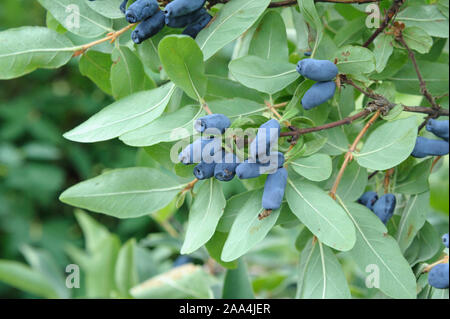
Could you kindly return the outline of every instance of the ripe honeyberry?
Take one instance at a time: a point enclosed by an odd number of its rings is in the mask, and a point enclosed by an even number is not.
[[[205,8],[201,8],[201,9],[182,16],[170,16],[172,17],[166,16],[165,20],[166,24],[166,25],[172,28],[181,28],[193,23],[197,21],[207,12]]]
[[[288,174],[286,168],[279,168],[274,174],[268,175],[267,179],[265,183],[264,191],[262,199],[262,207],[266,210],[276,210],[280,208],[282,203],[286,187]]]
[[[120,11],[124,14],[126,13],[126,9],[128,8],[126,8],[128,1],[129,0],[124,0],[121,4],[119,8],[120,8]]]
[[[219,133],[223,134],[227,128],[229,128],[231,124],[230,120],[225,115],[221,114],[212,114],[200,118],[195,122],[194,126],[197,131],[202,133],[208,130],[208,131],[212,129],[217,129]]]
[[[194,174],[197,179],[201,180],[208,179],[214,177],[215,168],[216,164],[215,162],[209,163],[201,162],[201,163],[197,165],[194,169]]]
[[[182,255],[178,257],[177,257],[175,261],[173,263],[173,268],[175,268],[192,262],[192,259],[188,256]]]
[[[336,88],[336,84],[331,81],[329,82],[319,82],[314,84],[305,94],[301,102],[302,105],[305,110],[309,110],[318,106],[324,103],[333,97],[335,93]]]
[[[439,264],[432,268],[428,276],[428,281],[429,285],[435,288],[440,289],[448,289],[449,287],[449,265],[450,264],[447,263],[443,264]]]
[[[285,159],[283,154],[279,152],[271,153],[271,154],[267,163],[254,162],[254,160],[250,161],[248,160],[243,163],[239,164],[236,170],[236,174],[239,179],[247,179],[256,178],[263,174],[269,174],[276,170],[284,165]]]
[[[160,10],[156,14],[140,23],[132,33],[132,39],[134,43],[139,44],[155,35],[164,28],[165,24],[164,14]]]
[[[449,143],[445,141],[441,140],[433,140],[429,139],[419,136],[416,141],[414,149],[411,155],[417,158],[421,158],[429,156],[441,156],[445,155],[449,153]]]
[[[448,143],[449,139],[449,120],[443,121],[436,120],[432,119],[430,119],[427,124],[426,127],[427,130],[437,136],[447,141]]]
[[[187,27],[182,33],[182,34],[187,35],[195,39],[202,29],[204,29],[212,19],[212,17],[209,13],[205,12],[197,21],[187,26]]]
[[[272,119],[261,125],[255,138],[250,145],[249,150],[249,154],[252,159],[264,158],[270,155],[271,150],[276,143],[277,145],[281,131],[281,127],[278,121]]]
[[[363,205],[372,210],[375,203],[378,199],[379,198],[377,193],[373,191],[369,191],[365,193],[358,199],[358,203],[359,203]]]
[[[448,233],[444,235],[443,234],[442,241],[446,248],[449,248],[449,233]]]
[[[214,174],[214,176],[217,180],[226,182],[230,181],[234,178],[237,166],[241,163],[234,153],[226,153],[222,161],[216,164]]]
[[[220,153],[221,147],[221,139],[215,138],[210,139],[204,138],[200,138],[193,143],[187,146],[179,155],[179,161],[186,165],[190,165],[195,163],[199,163],[203,162],[210,163],[214,162],[217,156],[216,154]]]
[[[182,16],[198,10],[203,7],[206,1],[207,0],[175,0],[166,5],[165,9],[165,13],[167,17],[178,16]]]
[[[126,11],[126,18],[129,23],[135,23],[146,19],[156,14],[160,10],[157,0],[138,0],[130,5]]]
[[[394,195],[392,194],[387,194],[385,195],[384,195],[376,201],[373,207],[373,211],[380,219],[385,225],[393,215],[396,205],[396,199]]]
[[[330,81],[336,77],[339,72],[337,66],[333,62],[326,60],[306,59],[302,59],[304,60],[299,61],[297,65],[297,72],[307,78],[315,81],[322,82]]]

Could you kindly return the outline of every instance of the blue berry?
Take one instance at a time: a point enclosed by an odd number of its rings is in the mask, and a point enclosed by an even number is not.
[[[236,174],[239,179],[247,179],[256,178],[263,174],[268,173],[275,169],[283,167],[285,160],[284,156],[281,152],[271,153],[270,160],[266,163],[255,162],[248,160],[243,163],[239,164],[236,170]]]
[[[192,262],[192,259],[188,256],[182,255],[178,257],[177,258],[173,264],[173,268],[175,268]]]
[[[281,206],[284,195],[287,182],[288,174],[286,168],[279,168],[274,174],[268,175],[267,179],[265,183],[263,196],[262,199],[262,207],[266,210],[278,210]]]
[[[167,4],[165,8],[165,12],[167,17],[178,16],[182,16],[198,10],[203,7],[206,1],[207,0],[175,0]]]
[[[359,203],[365,206],[371,210],[372,210],[375,203],[378,199],[379,198],[377,193],[373,191],[369,191],[365,193],[358,199],[358,203]]]
[[[306,59],[302,59],[304,60],[299,61],[297,65],[297,72],[307,78],[315,81],[322,82],[330,81],[336,77],[339,72],[337,66],[333,62],[326,60]]]
[[[313,54],[312,53],[311,51],[306,51],[308,52],[304,52],[304,56],[309,57]]]
[[[214,177],[215,168],[216,164],[215,162],[210,163],[200,162],[194,169],[194,174],[197,179],[201,180],[208,179]]]
[[[231,124],[230,120],[225,115],[221,114],[212,114],[200,118],[195,122],[194,126],[197,131],[202,133],[208,130],[215,129],[219,131],[217,133],[223,134],[227,128],[229,128]]]
[[[377,200],[373,206],[373,211],[380,219],[385,225],[390,219],[393,215],[396,205],[396,199],[394,195],[392,194],[386,194],[381,197]]]
[[[331,81],[329,82],[319,82],[314,84],[305,94],[301,102],[304,109],[309,110],[318,106],[324,103],[329,100],[334,96],[336,88],[336,84]]]
[[[423,158],[429,156],[441,156],[445,155],[449,153],[449,143],[445,141],[441,140],[433,140],[429,139],[419,136],[416,141],[414,149],[411,155],[417,158]]]
[[[443,234],[442,241],[446,248],[449,248],[449,233],[448,233],[444,235]]]
[[[179,155],[179,161],[186,165],[190,165],[195,163],[199,163],[203,162],[210,163],[214,162],[215,158],[218,156],[217,153],[220,153],[221,147],[221,139],[217,138],[208,139],[204,138],[200,138],[193,143],[187,146]]]
[[[187,35],[195,39],[200,32],[202,30],[207,26],[212,19],[212,17],[209,13],[205,12],[197,21],[187,26],[187,27],[182,33],[182,34]]]
[[[239,159],[237,158],[235,154],[231,153],[225,153],[223,160],[216,164],[214,174],[214,176],[217,180],[226,182],[231,181],[234,177],[236,173],[236,169],[240,163]]]
[[[130,5],[126,11],[126,18],[129,23],[135,23],[146,19],[156,14],[159,10],[159,6],[157,0],[138,0]]]
[[[449,140],[449,120],[444,121],[440,121],[432,119],[430,119],[427,124],[426,128],[428,131],[445,140],[448,142]]]
[[[272,119],[261,125],[255,138],[250,145],[249,150],[250,157],[253,159],[263,158],[270,155],[271,150],[275,144],[277,144],[281,132],[281,128],[279,122],[273,119]]]
[[[128,8],[126,8],[128,1],[129,0],[124,0],[121,4],[119,8],[120,8],[121,12],[124,14],[126,13],[126,9]]]
[[[164,28],[165,24],[164,14],[160,11],[153,16],[147,19],[140,23],[132,33],[132,40],[137,44],[139,44],[155,35]]]
[[[448,289],[449,287],[449,265],[450,264],[447,263],[443,264],[439,264],[432,268],[428,276],[428,281],[429,285],[435,288],[440,289]]]
[[[197,21],[207,12],[205,8],[201,8],[201,9],[182,16],[172,16],[170,17],[166,16],[165,21],[167,26],[171,27],[172,28],[182,28]]]

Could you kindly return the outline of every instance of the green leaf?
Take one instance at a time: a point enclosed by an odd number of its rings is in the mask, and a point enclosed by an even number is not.
[[[102,90],[107,94],[112,95],[112,91],[110,79],[111,75],[111,70],[112,64],[111,55],[107,54],[97,51],[90,50],[84,54],[83,54],[79,62],[80,73],[85,76],[86,76],[91,80]]]
[[[115,138],[150,123],[161,115],[166,107],[176,87],[171,83],[168,84],[152,90],[135,93],[120,100],[112,104],[93,116],[85,122],[72,130],[64,134],[64,137],[70,140],[79,142],[88,143],[103,141]]]
[[[182,36],[172,35],[164,38],[159,44],[158,50],[161,62],[165,71],[171,80],[179,87],[185,91],[188,96],[196,100],[201,101],[206,92],[207,83],[207,79],[204,73],[205,71],[205,66],[203,60],[203,54],[194,40],[187,36]]]
[[[393,36],[382,33],[382,34],[377,37],[374,42],[374,50],[373,52],[375,57],[376,63],[376,72],[381,73],[385,69],[388,62],[394,50],[393,45],[394,40]]]
[[[141,147],[154,145],[163,142],[170,142],[180,140],[188,137],[194,135],[194,122],[205,113],[200,106],[194,106],[190,105],[182,108],[172,113],[168,113],[163,115],[154,121],[142,127],[124,134],[119,138],[126,144],[132,146]]]
[[[430,208],[429,204],[430,200],[430,192],[426,192],[418,195],[411,196],[407,202],[405,207],[402,212],[396,236],[400,249],[404,253],[409,246],[410,246],[416,235],[425,223],[428,212]]]
[[[44,298],[58,298],[58,293],[52,286],[46,277],[37,271],[32,269],[26,265],[15,261],[0,260],[0,281],[16,288]]]
[[[221,49],[244,33],[248,29],[250,28],[263,13],[269,4],[271,0],[234,0],[225,4],[213,19],[210,25],[202,30],[197,37],[196,40],[204,54],[204,59],[207,60],[210,58]]]
[[[186,185],[180,185],[177,181],[173,180],[168,176],[155,169],[147,168],[130,168],[122,169],[112,170],[97,177],[80,183],[68,189],[60,196],[60,200],[65,203],[74,206],[87,209],[95,212],[102,213],[119,218],[133,218],[150,214],[168,205],[172,200]],[[160,181],[164,181],[163,186]]]
[[[229,269],[233,269],[237,268],[238,264],[238,261],[226,262],[225,262],[221,260],[221,256],[226,240],[228,236],[228,233],[224,233],[222,232],[216,231],[213,236],[205,245],[206,248],[210,256],[221,265],[226,268]]]
[[[142,64],[136,54],[127,47],[123,46],[117,46],[112,53],[112,57],[113,63],[111,69],[111,82],[112,92],[115,99],[118,100],[140,91],[152,89],[156,86],[148,77],[145,72]]]
[[[280,14],[275,11],[269,11],[264,16],[254,34],[247,54],[259,57],[266,60],[281,61],[287,61],[289,52],[288,52],[286,28],[283,20]]]
[[[71,58],[74,51],[74,47],[70,40],[63,35],[49,29],[41,27],[21,27],[0,32],[0,43],[3,43],[0,47],[0,79],[3,80],[15,78],[29,73],[39,68],[46,68],[51,69],[60,67],[66,64]]]
[[[87,3],[89,1],[79,0],[38,0],[41,5],[48,11],[70,32],[82,37],[91,38],[97,37],[105,33],[112,31],[112,20],[105,17],[90,8]]]
[[[173,269],[167,272],[152,278],[132,288],[130,292],[133,297],[139,299],[190,299],[194,298],[199,299],[208,299],[212,297],[212,293],[209,288],[208,275],[204,272],[200,266],[195,266],[191,264],[187,264]]]
[[[218,225],[216,230],[225,233],[229,233],[234,222],[237,216],[241,210],[251,197],[254,191],[247,192],[241,193],[231,197],[227,202],[224,213]]]
[[[246,56],[230,62],[229,67],[231,74],[241,83],[246,86],[269,94],[273,94],[285,88],[300,76],[296,70],[294,65],[284,62],[268,61],[255,56]]]
[[[124,15],[119,8],[123,0],[97,0],[95,1],[87,1],[87,3],[89,7],[103,16],[112,19],[117,19],[124,18]]]
[[[315,154],[309,157],[300,158],[291,162],[290,164],[295,171],[299,174],[303,176],[312,181],[322,181],[327,179],[330,177],[332,170],[332,163],[331,159],[328,155],[322,154]]]
[[[222,299],[255,299],[251,283],[250,282],[249,276],[245,262],[241,258],[238,262],[238,267],[235,269],[227,270],[225,277],[224,282],[222,293]]]
[[[353,222],[357,230],[356,234],[357,238],[355,246],[349,253],[349,254],[362,271],[366,271],[368,275],[379,275],[379,289],[385,294],[393,298],[404,299],[412,299],[416,298],[416,282],[415,277],[408,263],[402,254],[395,240],[387,234],[387,229],[375,214],[363,205],[352,203],[345,203],[341,202],[341,204]],[[377,269],[376,274],[372,269]]]
[[[347,152],[349,144],[349,141],[343,127],[336,127],[329,130],[320,132],[320,135],[327,138],[326,142],[324,146],[320,151],[329,155],[335,156],[336,155],[340,155]]]
[[[337,193],[340,198],[346,201],[355,201],[363,194],[366,187],[368,183],[368,173],[366,169],[360,166],[355,162],[351,162],[348,166],[345,171],[338,188]]]
[[[416,116],[385,123],[376,129],[368,138],[364,144],[360,152],[355,153],[357,161],[360,165],[369,169],[378,170],[385,170],[396,166],[408,158],[414,148],[417,135],[417,126]]]
[[[275,224],[281,210],[273,211],[270,216],[262,220],[258,220],[258,216],[263,210],[261,203],[261,199],[263,194],[263,190],[258,190],[247,193],[248,199],[244,205],[240,206],[238,213],[234,221],[223,249],[221,259],[228,262],[235,260],[242,256],[264,239]]]
[[[365,74],[373,72],[375,69],[376,62],[374,54],[369,49],[357,46],[346,46],[341,48],[335,53],[335,57],[337,60],[337,65],[340,73],[347,74]]]
[[[181,249],[181,254],[189,254],[197,250],[210,240],[216,229],[218,223],[224,211],[226,203],[221,184],[214,179],[209,179],[203,183],[198,192],[189,213],[189,220],[183,245]]]
[[[299,178],[288,179],[288,185],[286,191],[286,197],[291,210],[308,229],[324,243],[334,249],[342,251],[348,251],[354,246],[355,240],[355,229],[351,221],[340,206],[329,196],[321,189],[314,185]]]
[[[329,247],[324,246],[321,242],[314,239],[310,239],[309,243],[303,250],[300,257],[300,264],[298,274],[297,294],[295,298],[302,299],[350,299],[351,297],[349,288],[342,267],[333,252]]]
[[[220,77],[212,75],[208,75],[208,79],[207,92],[205,98],[208,102],[214,100],[240,98],[253,101],[259,103],[264,104],[265,95],[255,90],[250,89],[242,85],[238,82],[225,78]]]
[[[406,258],[412,267],[419,263],[428,261],[434,257],[440,252],[442,245],[441,237],[433,226],[429,222],[425,222],[423,226],[417,234],[413,241],[404,254]]]
[[[235,121],[242,118],[247,118],[253,115],[257,115],[267,111],[267,106],[253,101],[240,98],[236,98],[232,99],[216,100],[208,103],[209,106],[212,112],[226,115],[231,121]]]
[[[316,9],[314,0],[298,0],[298,4],[300,9],[300,11],[307,22],[314,26],[316,30],[316,35],[315,42],[311,57],[314,57],[318,47],[322,39],[323,35],[323,26],[322,21]]]
[[[406,178],[396,180],[395,189],[396,192],[409,195],[422,193],[427,191],[430,189],[429,182],[429,177],[433,160],[431,158],[421,162],[409,169],[409,173]]]
[[[449,22],[447,17],[442,14],[439,10],[437,6],[433,5],[423,5],[421,6],[410,6],[401,11],[397,16],[396,20],[404,23],[408,27],[418,27],[426,31],[431,37],[449,38]]]
[[[406,29],[402,32],[405,41],[410,48],[422,54],[428,53],[433,45],[433,41],[432,37],[428,35],[425,31],[420,28],[416,27],[411,27]]]
[[[129,292],[131,288],[138,284],[138,275],[136,267],[134,262],[135,258],[134,253],[136,244],[135,239],[129,239],[121,248],[118,254],[117,259],[115,270],[115,282],[118,290],[122,297],[131,297]]]

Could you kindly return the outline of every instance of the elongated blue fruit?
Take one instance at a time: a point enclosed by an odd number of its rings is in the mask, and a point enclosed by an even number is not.
[[[332,62],[328,60],[304,59],[299,61],[296,68],[297,72],[308,79],[320,82],[330,81],[336,77],[339,71],[336,65]]]
[[[281,131],[281,126],[277,120],[272,119],[261,125],[255,138],[250,145],[249,150],[249,154],[252,159],[257,159],[261,156],[263,158],[270,155],[272,148],[278,143],[278,139],[280,135]]]
[[[225,153],[223,160],[219,163],[217,163],[215,167],[214,176],[217,180],[226,182],[231,181],[234,177],[236,173],[236,169],[240,163],[239,159],[237,158],[235,154],[231,153]]]
[[[439,264],[432,268],[428,276],[428,281],[429,285],[435,288],[440,289],[448,289],[449,287],[449,263],[444,263],[446,264]]]
[[[179,155],[179,161],[186,165],[190,165],[196,163],[201,163],[202,161],[208,163],[214,163],[216,155],[221,149],[221,139],[217,138],[209,139],[204,138],[200,138],[193,143],[187,146]]]
[[[375,203],[378,199],[379,198],[377,193],[373,191],[369,191],[365,193],[358,199],[358,203],[359,203],[363,205],[372,210]]]
[[[173,263],[173,268],[174,268],[185,265],[185,264],[192,263],[193,259],[188,256],[184,255],[180,255],[182,256],[177,257],[175,261]]]
[[[324,103],[329,100],[334,96],[336,88],[336,84],[331,81],[329,82],[320,82],[316,83],[307,91],[303,97],[302,101],[302,105],[305,110],[309,110],[314,108]]]
[[[446,248],[449,248],[449,233],[448,233],[444,235],[443,234],[442,241]]]
[[[278,210],[281,206],[284,195],[287,182],[288,174],[286,168],[279,168],[274,174],[268,175],[265,185],[262,200],[262,207],[266,210]]]
[[[126,13],[126,9],[128,8],[126,8],[128,1],[129,0],[124,0],[121,4],[119,8],[120,8],[121,12],[124,14]]]
[[[197,165],[194,169],[194,176],[200,180],[208,179],[214,177],[215,168],[216,164],[215,162],[209,163],[201,162],[201,163]]]
[[[182,16],[198,10],[203,7],[206,1],[207,0],[175,0],[166,5],[165,9],[165,13],[167,17],[178,16]]]
[[[126,20],[130,23],[135,23],[146,19],[156,14],[160,10],[157,0],[138,0],[130,5],[126,11]]]
[[[197,21],[207,12],[205,8],[201,8],[201,9],[182,16],[166,16],[165,19],[166,25],[172,28],[183,28]]]
[[[195,39],[202,29],[204,29],[212,19],[212,16],[208,13],[206,12],[195,22],[187,26],[187,27],[182,33],[182,34],[187,35]]]
[[[394,195],[392,194],[385,194],[377,200],[373,206],[373,211],[380,219],[385,225],[390,219],[393,215],[396,205],[396,199]]]
[[[239,179],[249,179],[256,178],[263,174],[270,173],[279,168],[283,167],[285,160],[284,156],[281,152],[271,153],[270,159],[274,159],[266,163],[261,163],[248,160],[243,163],[239,164],[236,170],[236,174]]]
[[[426,129],[430,132],[439,137],[446,140],[448,143],[449,139],[449,120],[443,121],[436,120],[432,119],[430,119],[426,125]]]
[[[155,35],[164,28],[165,24],[164,14],[160,11],[153,16],[141,22],[132,33],[131,37],[134,43],[139,44]]]
[[[429,156],[441,156],[449,154],[449,142],[441,140],[433,140],[418,136],[414,149],[411,155],[417,158],[423,158]]]
[[[201,133],[214,129],[218,130],[219,133],[223,134],[227,128],[229,128],[231,124],[230,120],[225,115],[221,114],[212,114],[200,118],[195,122],[194,126],[197,131]]]

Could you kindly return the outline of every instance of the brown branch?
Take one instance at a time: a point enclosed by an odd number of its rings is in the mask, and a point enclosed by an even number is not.
[[[341,83],[348,84],[352,86],[357,90],[366,96],[372,99],[378,99],[383,98],[382,96],[371,91],[368,91],[362,88],[356,84],[344,74],[340,74],[339,77],[340,84]]]
[[[393,19],[397,14],[402,5],[407,1],[405,0],[395,0],[391,7],[388,10],[381,25],[363,45],[363,47],[368,47],[388,26]]]
[[[353,158],[353,152],[355,151],[358,144],[362,138],[366,133],[370,127],[378,118],[381,114],[381,110],[378,110],[366,124],[359,134],[358,135],[353,143],[345,155],[345,157],[344,162],[332,187],[329,194],[333,199],[336,199],[336,195],[338,187],[342,178],[346,168]]]
[[[407,106],[403,106],[404,110],[404,111],[409,112],[417,113],[421,113],[430,115],[434,118],[442,116],[449,116],[449,111],[450,110],[441,108],[437,110],[429,107],[418,107],[420,106],[415,107]]]
[[[387,170],[385,174],[384,183],[384,192],[386,195],[389,191],[389,187],[391,179],[395,171],[395,168],[390,168],[392,169]]]

